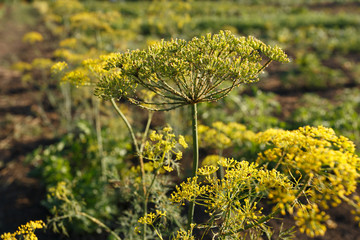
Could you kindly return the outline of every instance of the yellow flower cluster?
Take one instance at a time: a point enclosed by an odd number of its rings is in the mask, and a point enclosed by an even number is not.
[[[178,232],[177,230],[177,235],[173,238],[171,239],[174,240],[195,240],[195,238],[192,233],[194,228],[197,225],[193,223],[191,224],[190,225],[190,229],[187,231],[186,231],[182,229],[181,228]]]
[[[72,83],[76,85],[87,85],[90,81],[90,80],[87,73],[84,69],[78,68],[80,69],[76,70],[66,73],[64,77],[62,79],[63,82],[68,82]]]
[[[213,166],[217,166],[219,161],[226,161],[227,159],[219,155],[210,155],[206,156],[203,160],[201,164],[203,165],[201,166],[207,166],[211,165]],[[220,165],[222,165],[221,163]]]
[[[114,11],[114,12],[105,13],[97,12],[82,12],[75,14],[70,17],[70,26],[74,29],[76,29],[84,31],[102,31],[110,33],[113,33],[113,29],[109,23],[112,19],[113,22],[116,19],[120,18],[120,14],[119,13]]]
[[[205,186],[200,186],[197,182],[198,178],[197,176],[192,178],[188,178],[186,182],[181,183],[180,186],[176,186],[176,191],[171,194],[171,196],[170,201],[178,203],[182,203],[184,205],[184,200],[191,201],[195,201],[195,199],[199,196],[204,194],[209,191],[209,186],[203,185]]]
[[[224,233],[232,234],[244,230],[250,225],[256,225],[258,221],[266,216],[262,213],[262,209],[257,209],[258,202],[263,199],[268,199],[271,203],[275,205],[274,209],[286,210],[290,212],[291,207],[294,203],[297,186],[290,181],[285,175],[275,170],[267,170],[260,167],[257,164],[244,161],[239,162],[233,159],[218,158],[218,164],[227,169],[223,179],[219,179],[210,176],[213,172],[217,170],[216,166],[211,165],[199,168],[199,174],[206,175],[204,181],[198,183],[198,177],[190,178],[176,187],[176,191],[171,194],[171,201],[181,203],[185,201],[196,201],[197,205],[204,205],[211,216],[220,216],[223,220],[220,227]]]
[[[75,38],[67,38],[63,40],[59,43],[60,48],[61,47],[73,49],[76,47],[78,40]]]
[[[306,234],[311,237],[320,236],[324,235],[326,231],[326,225],[323,223],[330,218],[329,217],[325,212],[319,210],[318,206],[315,204],[307,204],[309,205],[305,205],[298,209],[298,210],[295,217],[296,225],[299,226],[301,232]]]
[[[27,43],[33,44],[38,42],[42,42],[44,40],[42,35],[38,32],[30,32],[26,34],[25,34],[22,40]]]
[[[161,132],[152,131],[149,136],[150,141],[145,142],[143,157],[153,162],[154,169],[164,168],[163,169],[169,172],[173,171],[177,166],[177,161],[181,160],[182,156],[182,152],[177,148],[179,145],[186,149],[188,146],[183,136],[180,135],[177,140],[175,134],[172,133],[172,127],[164,127]]]
[[[198,169],[197,173],[199,174],[197,175],[210,175],[216,172],[219,168],[219,167],[211,165],[207,165],[209,166],[204,166]]]
[[[334,206],[340,203],[343,197],[352,193],[355,191],[359,176],[360,158],[354,153],[355,147],[353,143],[343,136],[338,137],[332,129],[326,128],[321,126],[317,127],[306,126],[293,131],[289,131],[277,129],[270,129],[264,132],[257,134],[257,141],[269,145],[268,149],[258,155],[257,163],[274,167],[283,172],[289,174],[289,177],[298,182],[308,177],[312,178],[312,188],[307,191],[307,195],[309,195],[311,200],[319,203],[322,207],[327,208],[329,203]]]
[[[220,209],[225,211],[224,207],[232,206],[236,209],[239,209],[238,202],[234,199],[241,198],[238,194],[246,192],[250,194],[242,197],[253,198],[264,197],[268,196],[269,201],[277,205],[273,208],[280,208],[285,211],[285,207],[289,207],[295,199],[294,197],[295,187],[288,179],[286,176],[275,170],[268,170],[262,169],[256,164],[245,161],[238,162],[232,159],[219,161],[219,164],[227,168],[227,170],[223,180],[219,180],[207,178],[211,186],[211,190],[209,210],[215,212]]]
[[[351,204],[355,209],[350,212],[355,216],[354,219],[355,221],[359,222],[359,228],[360,226],[360,198],[359,196],[355,195],[352,200],[352,202],[350,199],[351,203]]]
[[[67,63],[62,61],[63,62],[58,62],[54,64],[51,68],[51,73],[55,75],[61,73],[64,69],[68,68],[68,67]]]
[[[156,210],[156,213],[149,213],[139,219],[138,222],[142,224],[153,225],[153,224],[155,221],[163,216],[164,217],[166,217],[166,211],[162,212],[163,211]]]
[[[53,64],[52,60],[48,58],[36,58],[32,61],[31,65],[32,63],[33,68],[42,70],[46,70],[50,69]]]
[[[6,240],[16,240],[17,238],[17,236],[27,240],[36,240],[38,239],[34,232],[37,229],[41,229],[45,227],[45,223],[41,220],[38,220],[34,221],[30,221],[25,224],[18,227],[18,230],[13,233],[5,233],[1,235],[1,239]]]
[[[224,149],[232,146],[235,144],[241,145],[246,141],[251,141],[255,138],[255,133],[245,128],[247,127],[239,123],[231,122],[227,124],[219,121],[213,123],[211,127],[203,125],[199,125],[198,131],[199,133],[199,140],[200,144],[204,147],[212,147],[216,149]]]

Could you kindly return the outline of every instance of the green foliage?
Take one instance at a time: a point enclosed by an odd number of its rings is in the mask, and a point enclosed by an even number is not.
[[[210,126],[213,121],[234,122],[241,123],[247,126],[247,128],[255,131],[262,130],[273,127],[282,127],[286,124],[277,117],[281,112],[281,104],[277,101],[275,93],[266,93],[253,87],[252,93],[248,94],[241,89],[229,93],[228,97],[222,99],[216,103],[206,103],[199,106],[199,119],[205,124]]]
[[[127,153],[129,147],[125,139],[116,139],[109,137],[105,138],[104,146],[106,154],[102,156],[99,153],[96,134],[89,124],[80,121],[76,133],[70,133],[65,136],[56,144],[36,150],[33,155],[28,157],[29,160],[35,167],[31,175],[41,178],[44,182],[49,192],[48,198],[42,203],[56,216],[68,215],[76,219],[76,213],[82,211],[104,221],[109,219],[118,212],[116,204],[118,195],[114,189],[109,186],[104,175],[104,169],[106,174],[123,176],[125,174],[125,170],[128,166],[124,161],[124,157]],[[70,230],[93,232],[98,230],[86,218],[82,218],[76,225],[65,225]],[[103,165],[102,167],[101,161],[106,161],[105,170]],[[60,226],[64,225],[63,221],[59,221]],[[103,134],[107,134],[104,130]]]

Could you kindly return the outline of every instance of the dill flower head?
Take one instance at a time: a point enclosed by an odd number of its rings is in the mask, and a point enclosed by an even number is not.
[[[138,222],[142,224],[145,224],[152,225],[155,221],[163,216],[164,217],[166,217],[166,211],[162,212],[163,211],[156,210],[156,213],[152,213],[152,212],[147,214],[139,219]]]
[[[168,172],[172,172],[174,169],[178,169],[178,161],[182,159],[182,152],[178,148],[178,146],[185,148],[189,147],[185,141],[184,137],[180,135],[177,140],[175,135],[172,131],[172,128],[168,126],[157,132],[152,130],[149,135],[149,141],[146,141],[144,147],[144,158],[150,160],[155,168],[155,169],[162,168]]]
[[[311,179],[311,187],[307,190],[306,194],[311,201],[326,209],[330,206],[337,206],[344,199],[356,190],[360,169],[360,159],[355,153],[355,147],[353,143],[343,136],[337,136],[333,129],[327,128],[321,126],[317,127],[306,126],[292,131],[270,129],[257,135],[258,141],[269,145],[268,149],[259,154],[257,162],[263,165],[272,166],[285,173],[288,173],[291,178],[298,182],[303,181],[308,181],[305,179]]]
[[[25,224],[18,227],[18,230],[13,233],[5,233],[0,236],[1,239],[6,240],[14,240],[18,239],[17,236],[21,236],[20,240],[21,239],[37,240],[38,239],[34,232],[35,232],[36,229],[41,229],[45,227],[45,223],[41,220],[38,220],[34,221],[30,221]]]
[[[185,105],[219,100],[227,95],[231,90],[240,85],[257,81],[258,76],[271,61],[288,62],[289,60],[284,52],[279,47],[271,47],[252,37],[236,37],[229,31],[222,31],[218,34],[210,34],[187,41],[179,39],[174,39],[170,41],[162,41],[150,46],[147,50],[137,50],[115,55],[108,59],[106,69],[111,71],[115,70],[119,72],[116,78],[104,75],[98,83],[95,94],[103,99],[120,98],[125,98],[133,103],[152,110],[170,110]],[[136,94],[138,88],[145,88],[155,93],[156,97],[151,101],[146,101]],[[123,89],[113,88],[117,85]]]
[[[42,35],[38,32],[32,31],[34,32],[29,32],[26,34],[24,36],[22,40],[27,43],[33,44],[38,42],[42,42],[44,40]]]
[[[313,204],[307,204],[309,205],[305,205],[298,209],[298,210],[295,217],[296,225],[300,228],[300,232],[304,233],[305,232],[308,236],[313,237],[318,236],[322,236],[325,234],[326,230],[326,225],[324,224],[329,218],[329,216],[324,212],[320,211],[317,205]]]

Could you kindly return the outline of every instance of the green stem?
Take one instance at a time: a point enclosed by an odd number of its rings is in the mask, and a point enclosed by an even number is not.
[[[221,165],[219,165],[219,179],[221,180],[223,179],[225,174],[225,170],[223,166]],[[219,159],[220,161],[220,157],[221,158],[223,154],[223,150],[221,149],[219,153],[219,157],[220,155]]]
[[[106,180],[106,176],[107,166],[106,158],[104,158],[103,149],[103,141],[101,132],[101,128],[100,109],[99,111],[100,105],[99,100],[93,97],[92,98],[92,99],[94,107],[94,116],[96,131],[97,138],[98,150],[101,160],[102,175],[102,179],[105,181]]]
[[[196,103],[192,105],[191,104],[192,116],[192,125],[193,145],[193,177],[197,176],[198,165],[199,161],[199,154],[198,135],[197,115],[197,107]],[[190,229],[190,226],[193,221],[194,212],[195,206],[195,200],[191,202],[190,203],[188,214],[188,229]]]
[[[150,126],[154,112],[153,111],[149,111],[148,119],[147,122],[143,135],[140,148],[140,151],[142,154],[144,146],[150,127]]]
[[[111,102],[112,104],[115,109],[122,119],[126,125],[128,129],[132,139],[135,149],[138,154],[140,153],[138,144],[133,130],[130,124],[125,116],[119,108],[116,103],[114,99],[112,97]]]
[[[153,113],[154,112],[150,111],[148,117],[148,119],[143,135],[139,151],[140,151],[140,156],[139,154],[141,167],[142,179],[143,191],[144,197],[144,201],[143,205],[144,217],[147,213],[147,210],[148,200],[153,181],[150,186],[146,191],[145,178],[145,171],[143,161],[143,156],[142,154],[148,132],[150,128],[150,126],[152,119]],[[143,226],[143,240],[147,239],[146,238],[146,230],[147,226],[145,223]],[[154,180],[156,177],[155,175]]]

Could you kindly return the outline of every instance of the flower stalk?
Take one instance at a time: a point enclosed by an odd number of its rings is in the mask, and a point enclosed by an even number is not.
[[[193,171],[192,173],[193,177],[197,176],[197,173],[199,161],[199,151],[198,136],[198,132],[197,113],[197,105],[196,103],[191,105],[192,123],[192,127],[193,147]],[[190,204],[188,212],[188,224],[187,226],[189,230],[193,222],[193,219],[195,207],[195,200],[191,202],[190,203]]]

